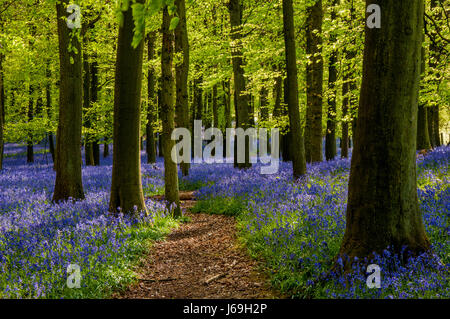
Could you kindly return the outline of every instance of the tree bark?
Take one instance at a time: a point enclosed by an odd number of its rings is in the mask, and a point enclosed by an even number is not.
[[[189,45],[187,28],[186,15],[185,0],[176,0],[175,3],[179,19],[179,22],[175,30],[175,53],[182,55],[182,61],[175,66],[176,72],[176,121],[177,127],[180,127],[189,129],[189,120],[188,83],[189,61]],[[189,173],[190,163],[181,162],[180,166],[183,176],[187,176]]]
[[[173,46],[174,34],[169,29],[170,22],[172,17],[168,12],[167,6],[165,6],[163,12],[163,21],[161,29],[163,34],[162,45],[161,68],[162,79],[161,112],[163,142],[164,164],[165,172],[164,176],[165,184],[165,199],[169,205],[175,205],[171,211],[174,217],[181,217],[181,210],[180,205],[177,166],[171,156],[171,152],[175,145],[175,141],[170,138],[175,126],[174,121],[175,113],[174,96],[174,80],[172,71],[173,59]]]
[[[417,150],[421,150],[425,149],[426,150],[431,149],[430,139],[428,132],[428,125],[427,112],[426,107],[424,103],[419,102],[418,106],[417,127],[417,147],[416,145]],[[421,49],[421,90],[424,86],[425,60],[425,49],[423,46]],[[424,39],[424,33],[422,36],[422,42]]]
[[[87,114],[91,106],[91,66],[89,62],[88,54],[84,51],[83,60],[83,110],[85,111],[84,118],[85,127],[90,130],[91,124],[90,115]],[[94,166],[94,159],[92,143],[92,135],[88,133],[85,136],[85,166]],[[85,48],[87,47],[87,36],[84,36],[84,40],[83,40]]]
[[[47,61],[46,66],[46,76],[47,82],[45,87],[46,93],[46,110],[48,118],[51,119],[51,109],[52,105],[51,96],[51,73],[49,65],[49,61]],[[53,133],[51,131],[48,133],[49,145],[49,150],[51,154],[52,160],[54,164],[53,167],[55,170],[55,149],[53,137]]]
[[[298,98],[298,85],[296,59],[296,52],[294,32],[293,0],[283,0],[283,22],[284,28],[285,50],[286,59],[287,81],[286,85],[287,93],[287,102],[289,117],[289,123],[292,142],[290,149],[293,163],[293,175],[294,179],[298,179],[302,175],[306,174],[306,165],[304,147],[304,142],[301,125]]]
[[[140,134],[141,88],[142,83],[143,41],[134,49],[131,45],[134,33],[134,24],[131,6],[123,14],[123,25],[119,27],[118,44],[116,63],[114,103],[113,152],[112,186],[109,207],[110,212],[117,212],[119,206],[124,213],[132,213],[146,211],[141,180],[141,163],[139,142]],[[143,0],[137,0],[138,3],[143,3]]]
[[[338,53],[337,49],[333,49],[331,53],[329,60],[329,65],[328,67],[329,71],[328,86],[329,94],[328,98],[327,123],[326,137],[325,148],[325,154],[326,160],[333,160],[336,155],[336,98],[337,94],[336,87],[337,76],[338,72],[337,67],[338,58]],[[337,7],[339,4],[339,0],[333,0],[332,4],[331,13],[331,21],[335,21],[337,17]],[[337,39],[337,35],[333,31],[330,36],[329,42],[331,45],[335,43]]]
[[[357,137],[355,141],[351,165],[345,234],[340,251],[341,256],[357,257],[369,256],[374,252],[380,253],[388,247],[399,253],[405,244],[412,253],[420,253],[429,249],[430,243],[426,235],[418,205],[416,175],[416,149],[417,115],[423,19],[423,0],[410,0],[408,1],[378,1],[383,15],[383,26],[379,29],[365,29],[365,41],[363,75],[359,108]],[[367,0],[366,5],[371,4],[374,0]]]
[[[309,57],[306,68],[307,94],[307,105],[305,135],[305,150],[307,162],[318,162],[322,161],[322,112],[323,74],[322,43],[322,21],[323,17],[322,0],[315,0],[314,4],[307,8],[306,35],[306,52]]]
[[[98,66],[97,57],[98,56],[94,55],[90,70],[91,76],[91,104],[95,104],[97,102],[98,98],[99,83],[98,78]],[[93,165],[95,166],[99,166],[100,164],[100,149],[99,142],[97,138],[98,137],[93,136],[92,139],[92,145]]]
[[[155,90],[155,71],[150,64],[148,71],[147,85],[148,97],[147,104],[148,106],[147,111],[147,115],[146,136],[147,140],[146,144],[147,162],[149,164],[156,163],[156,145],[154,129],[154,125],[157,115],[156,109]],[[147,37],[147,56],[149,62],[154,59],[155,48],[156,34],[155,32],[150,32]]]
[[[236,124],[236,128],[242,128],[244,131],[250,127],[249,104],[249,97],[247,93],[244,93],[246,88],[243,65],[242,48],[242,15],[241,0],[230,0],[228,3],[228,7],[230,15],[231,32],[230,36],[233,43],[232,50],[232,60],[234,79],[234,86],[236,107],[235,105],[237,119]],[[245,139],[245,158],[244,163],[237,163],[238,168],[243,169],[251,167],[249,150],[250,146],[248,136]]]
[[[69,29],[66,23],[68,14],[65,9],[69,1],[64,0],[56,4],[58,29],[60,70],[59,115],[59,120],[57,133],[56,156],[56,177],[53,201],[57,202],[70,199],[84,199],[84,194],[82,182],[81,166],[82,162],[81,153],[82,103],[82,54],[81,45],[77,36],[71,36],[71,32],[76,32]],[[73,49],[70,53],[68,50],[69,47],[76,49],[76,54]]]

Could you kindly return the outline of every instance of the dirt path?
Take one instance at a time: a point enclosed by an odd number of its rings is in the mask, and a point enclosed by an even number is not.
[[[209,299],[222,298],[277,298],[268,286],[267,279],[257,271],[258,265],[246,253],[244,249],[236,245],[236,237],[235,218],[219,215],[198,214],[186,213],[192,220],[188,223],[184,223],[170,234],[165,241],[155,243],[143,266],[139,270],[139,282],[117,297],[122,298],[205,298]],[[183,193],[181,197],[183,206],[188,208],[193,206],[192,193]]]

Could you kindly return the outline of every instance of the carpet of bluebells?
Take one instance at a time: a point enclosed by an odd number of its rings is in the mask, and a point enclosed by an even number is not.
[[[223,165],[193,166],[193,174],[185,179],[192,183],[203,181],[205,185],[198,192],[199,201],[194,210],[214,213],[236,215],[239,222],[241,239],[253,256],[264,260],[273,285],[287,296],[303,298],[450,298],[450,194],[448,166],[450,157],[450,147],[436,148],[431,154],[417,159],[418,195],[427,233],[432,243],[433,253],[411,258],[391,254],[388,248],[373,260],[363,260],[354,264],[353,271],[344,272],[340,267],[333,267],[345,229],[345,217],[350,159],[339,159],[307,166],[308,177],[298,183],[291,182],[291,164],[282,163],[278,174],[261,176],[258,166],[248,170],[238,171]],[[381,289],[367,288],[366,265],[373,262],[381,267]],[[403,264],[399,259],[408,259]],[[342,260],[337,260],[337,265],[342,264]]]
[[[42,146],[35,147],[35,163],[26,165],[25,147],[15,144],[6,144],[5,149],[4,169],[0,173],[0,298],[88,298],[107,297],[112,292],[132,282],[135,278],[133,267],[139,258],[147,249],[151,241],[161,238],[177,223],[168,216],[164,205],[150,200],[145,201],[150,215],[133,218],[108,214],[108,205],[111,177],[111,157],[103,158],[101,167],[83,167],[83,181],[86,199],[82,201],[70,201],[56,205],[51,203],[55,178],[51,157]],[[142,167],[144,187],[150,194],[162,188],[163,184],[161,171],[143,163]],[[68,264],[77,264],[81,269],[81,289],[70,289],[67,285],[68,274],[67,270]]]
[[[193,164],[190,176],[180,178],[180,190],[198,189],[196,211],[237,216],[241,242],[248,247],[251,255],[264,261],[274,287],[287,296],[305,298],[450,298],[450,200],[448,163],[450,156],[450,147],[442,147],[417,160],[418,192],[420,206],[428,235],[432,243],[433,254],[410,258],[407,263],[402,263],[387,250],[371,262],[381,266],[381,289],[369,289],[366,284],[366,272],[356,264],[353,272],[331,271],[345,228],[345,215],[350,159],[338,159],[308,166],[308,176],[298,183],[293,183],[291,177],[292,166],[288,163],[280,163],[279,173],[271,175],[261,175],[259,164],[250,169],[240,171],[227,164]],[[24,145],[6,144],[4,168],[0,173],[0,298],[89,298],[106,297],[135,280],[134,268],[153,240],[162,239],[178,223],[169,217],[164,205],[150,200],[145,201],[150,215],[137,218],[110,215],[107,211],[112,168],[111,157],[102,158],[100,167],[83,167],[83,183],[86,199],[82,201],[64,203],[56,205],[51,203],[55,176],[50,156],[43,146],[36,147],[35,164],[26,164]],[[154,165],[146,165],[144,153],[142,163],[143,186],[146,196],[163,192],[163,164],[161,159]],[[69,264],[78,264],[81,269],[81,289],[67,288],[67,268]]]

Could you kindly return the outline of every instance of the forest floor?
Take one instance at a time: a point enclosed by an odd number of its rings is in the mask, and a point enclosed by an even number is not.
[[[260,265],[249,256],[244,247],[237,243],[236,222],[234,217],[199,213],[192,213],[188,210],[195,205],[194,192],[180,192],[180,199],[189,221],[181,224],[179,228],[172,231],[164,241],[157,242],[153,245],[149,254],[138,271],[138,282],[123,292],[114,296],[116,298],[165,298],[169,299],[196,298],[202,299],[231,298],[235,299],[248,298],[254,299],[263,298],[279,298],[280,296],[271,289],[267,277],[260,270]]]

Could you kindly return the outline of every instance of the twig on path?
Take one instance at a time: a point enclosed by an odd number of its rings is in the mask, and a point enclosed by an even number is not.
[[[206,280],[205,281],[204,283],[207,285],[208,284],[215,280],[225,277],[227,275],[224,273],[220,273],[222,274],[218,274],[213,276]]]

